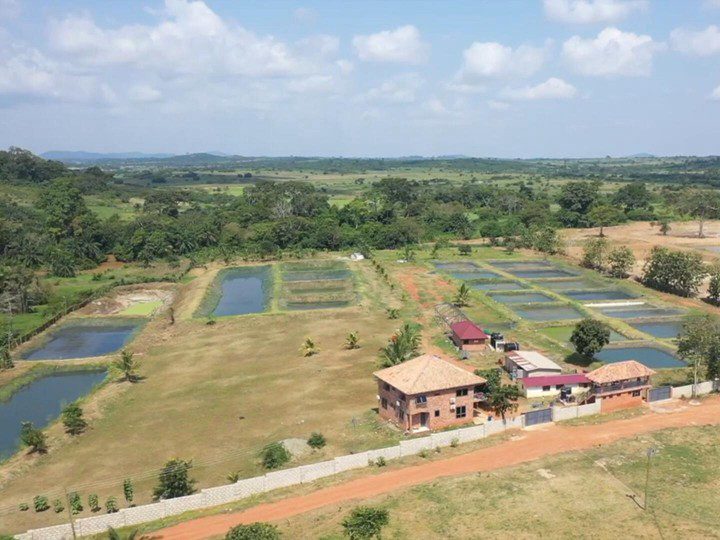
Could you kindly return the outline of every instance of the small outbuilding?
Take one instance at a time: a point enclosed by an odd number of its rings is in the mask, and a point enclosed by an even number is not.
[[[481,351],[486,349],[489,336],[478,326],[470,320],[464,320],[450,325],[451,339],[459,349],[470,352]]]
[[[592,382],[592,392],[595,398],[601,401],[601,412],[607,412],[641,405],[651,387],[650,377],[657,372],[634,360],[625,361],[607,364],[587,374],[587,378]]]
[[[531,399],[535,398],[556,397],[562,395],[577,395],[586,392],[592,383],[584,374],[561,374],[559,375],[539,376],[522,378],[518,381],[526,397]]]
[[[562,368],[557,364],[542,354],[536,351],[524,351],[518,350],[513,351],[506,355],[505,360],[505,367],[506,371],[518,379],[522,379],[532,377],[558,375],[562,373]]]

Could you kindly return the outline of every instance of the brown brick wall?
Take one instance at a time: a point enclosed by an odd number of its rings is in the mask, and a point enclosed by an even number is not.
[[[638,396],[632,396],[632,391],[631,391],[603,397],[601,403],[601,412],[604,413],[640,406],[643,404],[643,400],[642,395]]]
[[[394,407],[396,401],[400,399],[401,393],[392,387],[386,391],[383,382],[378,381],[378,394],[381,399],[379,403],[380,417],[395,423],[403,429],[409,429],[420,426],[420,413],[429,413],[428,424],[429,429],[434,430],[456,425],[460,425],[472,422],[473,416],[473,386],[467,387],[468,396],[456,396],[457,389],[452,389],[424,394],[428,402],[424,404],[416,404],[415,400],[417,396],[406,396],[405,402],[400,404],[400,408],[406,413],[404,420],[399,420],[398,409]],[[456,418],[456,410],[451,410],[451,398],[455,398],[455,407],[466,406],[466,416],[462,418]],[[382,407],[382,398],[387,399],[387,408]],[[439,411],[439,417],[435,416],[435,410]]]

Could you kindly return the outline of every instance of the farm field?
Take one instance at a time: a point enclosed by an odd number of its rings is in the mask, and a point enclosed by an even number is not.
[[[720,525],[716,510],[720,497],[717,486],[720,481],[720,470],[716,465],[720,452],[716,443],[720,434],[719,427],[691,427],[682,429],[671,429],[617,442],[594,450],[547,458],[524,465],[491,472],[438,480],[361,502],[387,509],[390,516],[389,524],[383,531],[383,537],[402,539],[410,538],[431,539],[442,537],[524,538],[581,536],[591,526],[592,536],[602,538],[617,536],[641,538],[714,537]],[[342,520],[354,505],[342,504],[293,517],[277,525],[285,536],[336,539],[342,538]],[[659,451],[653,461],[650,488],[650,513],[641,509],[645,484],[646,460],[645,453],[649,446]],[[628,494],[637,494],[637,505]],[[508,507],[524,510],[520,512],[508,511]]]

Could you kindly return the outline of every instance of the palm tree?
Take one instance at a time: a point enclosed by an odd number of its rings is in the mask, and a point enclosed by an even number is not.
[[[470,290],[466,283],[462,283],[459,288],[454,299],[455,306],[461,307],[468,306],[470,297]]]
[[[126,534],[122,534],[117,531],[112,527],[108,527],[108,540],[136,540],[138,537],[139,531],[136,529]]]
[[[134,353],[133,353],[125,349],[121,351],[120,357],[113,361],[112,367],[123,374],[123,380],[133,383],[138,381],[139,377],[136,372],[140,365],[138,361],[134,359]]]
[[[390,339],[387,345],[381,351],[381,362],[383,366],[387,367],[398,364],[417,356],[420,346],[420,334],[415,326],[405,323]]]
[[[352,331],[347,335],[346,340],[346,348],[350,350],[357,349],[359,348],[359,339],[357,331]]]
[[[305,340],[300,350],[301,354],[305,357],[308,357],[317,354],[319,351],[315,343],[312,339],[308,337]]]

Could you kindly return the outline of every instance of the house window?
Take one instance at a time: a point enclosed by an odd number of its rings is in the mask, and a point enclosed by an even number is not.
[[[386,391],[390,391],[390,385],[388,383],[384,383],[383,385],[383,389]]]
[[[642,393],[638,390],[632,392],[632,397],[639,397],[641,394]]]
[[[456,418],[465,418],[466,416],[466,406],[461,406],[456,408]]]
[[[381,401],[381,405],[383,409],[387,409],[387,404],[388,406],[387,400],[386,398],[382,398]]]
[[[435,410],[434,412],[434,416],[437,417],[441,416],[440,415],[440,410]]]
[[[468,390],[467,388],[463,388],[456,391],[456,396],[458,397],[467,396],[468,394]]]
[[[561,390],[563,388],[563,384],[557,384],[556,386],[556,390]]]
[[[417,405],[426,404],[427,402],[427,397],[423,395],[424,396],[417,396],[415,401]]]
[[[544,391],[550,391],[551,387],[550,385],[546,385],[548,386],[543,386],[542,389]]]

